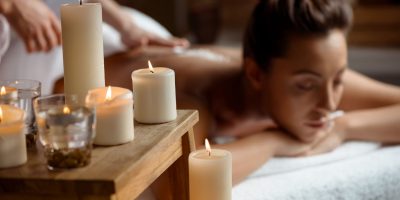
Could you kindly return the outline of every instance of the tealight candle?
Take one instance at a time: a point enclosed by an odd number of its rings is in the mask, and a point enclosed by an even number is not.
[[[135,70],[132,74],[132,82],[133,86],[135,109],[134,108],[135,118],[138,122],[145,123],[162,123],[175,120],[177,116],[176,106],[175,85],[175,75],[174,71],[168,68],[158,67],[153,68],[149,60],[148,64],[150,68]]]
[[[133,96],[130,90],[123,88],[109,86],[109,87],[100,88],[88,91],[87,104],[90,107],[96,107],[96,133],[94,141],[94,144],[101,145],[116,145],[126,143],[132,141],[134,138],[134,128],[133,105]]]
[[[64,73],[64,86],[65,94],[70,95],[78,95],[80,103],[84,103],[87,92],[92,89],[105,86],[104,62],[103,47],[102,16],[102,11],[101,4],[97,3],[85,3],[77,4],[66,4],[61,6],[61,17],[63,49]]]
[[[216,149],[212,149],[206,139],[206,149],[200,150],[190,153],[189,158],[189,177],[190,199],[193,200],[231,200],[232,176],[232,157],[230,152],[225,150]]]
[[[27,160],[27,153],[25,141],[24,126],[23,117],[24,119],[24,112],[20,109],[12,106],[6,105],[0,105],[0,168],[12,167],[24,164]]]
[[[17,88],[5,86],[1,86],[0,91],[0,103],[3,104],[13,104],[11,105],[17,104],[18,98],[18,92]]]
[[[77,96],[66,96],[62,94],[40,97],[34,100],[35,113],[38,126],[39,140],[44,148],[43,152],[47,160],[47,166],[49,170],[62,169],[68,169],[87,166],[90,161],[93,137],[94,133],[94,124],[95,118],[93,110],[78,103],[78,99]]]

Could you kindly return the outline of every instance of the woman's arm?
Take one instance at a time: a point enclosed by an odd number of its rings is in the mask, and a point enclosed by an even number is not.
[[[351,70],[347,70],[344,76],[344,92],[342,100],[339,106],[340,109],[347,111],[376,108],[380,107],[389,106],[395,104],[400,104],[400,87],[383,83],[372,79],[367,77],[366,76]]]
[[[375,81],[352,71],[349,71],[344,78],[345,90],[341,108],[348,110],[347,114],[340,120],[345,122],[344,131],[346,136],[345,139],[368,140],[389,143],[400,143],[400,87],[393,86]]]
[[[240,138],[233,142],[225,144],[217,145],[212,144],[212,148],[216,148],[228,150],[232,153],[233,179],[233,184],[237,184],[253,172],[264,164],[273,156],[297,156],[311,149],[312,144],[303,143],[297,140],[277,129],[267,131],[253,134]],[[199,112],[199,122],[195,127],[195,140],[197,149],[204,149],[204,140],[208,137],[207,132],[209,134],[212,121],[212,117],[205,105],[195,98],[188,96],[178,96],[178,106],[182,109],[191,109],[196,108]]]
[[[346,135],[345,139],[350,140],[365,140],[381,142],[388,143],[400,143],[400,104],[396,104],[398,105],[386,106],[380,108],[368,109],[350,112],[343,117],[345,121],[345,135]]]
[[[233,183],[234,185],[239,183],[253,172],[259,168],[274,156],[289,156],[287,157],[297,156],[303,154],[311,149],[312,144],[305,143],[301,142],[278,130],[271,130],[265,132],[257,133],[241,138],[234,142],[221,145],[214,145],[215,148],[226,149],[232,153],[233,179]]]

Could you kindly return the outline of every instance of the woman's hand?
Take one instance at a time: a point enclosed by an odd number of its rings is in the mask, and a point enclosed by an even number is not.
[[[54,14],[42,1],[38,0],[2,0],[1,5],[1,11],[5,16],[11,25],[23,40],[25,44],[26,48],[28,52],[43,51],[49,51],[53,48],[61,44],[61,25],[59,20]]]
[[[311,149],[305,152],[301,155],[308,156],[325,153],[329,152],[335,149],[342,144],[346,137],[346,117],[344,116],[339,118],[335,120],[334,124],[331,130],[326,130],[326,132],[325,137],[324,137],[320,140],[316,142],[312,145]]]

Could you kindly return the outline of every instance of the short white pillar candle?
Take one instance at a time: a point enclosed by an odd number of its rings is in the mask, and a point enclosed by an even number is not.
[[[0,105],[0,168],[12,167],[24,164],[27,160],[27,154],[25,138],[24,129],[24,125],[23,121],[24,117],[24,111],[18,108],[12,106],[6,105]]]
[[[116,145],[126,143],[132,141],[134,138],[134,128],[133,105],[133,99],[132,92],[128,89],[117,87],[105,87],[92,90],[89,91],[86,101],[89,107],[94,106],[96,111],[96,134],[94,140],[94,144],[99,145]]]
[[[225,150],[217,149],[211,149],[207,140],[206,143],[206,149],[200,150],[190,153],[189,158],[189,180],[190,196],[190,200],[231,200],[232,178],[232,157],[230,152]]]
[[[172,69],[161,67],[152,67],[149,60],[149,68],[136,70],[132,74],[132,78],[134,98],[134,106],[135,118],[138,122],[145,123],[162,123],[175,120],[177,116],[175,86],[175,74]]]

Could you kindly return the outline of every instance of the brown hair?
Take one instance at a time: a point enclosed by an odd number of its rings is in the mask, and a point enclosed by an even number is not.
[[[285,53],[289,36],[294,34],[307,36],[316,35],[326,35],[330,30],[338,28],[346,31],[350,28],[352,21],[352,10],[351,5],[347,2],[350,0],[261,0],[254,9],[248,24],[244,39],[244,49],[243,53],[244,57],[251,57],[262,69],[266,70],[271,59],[281,56]]]

